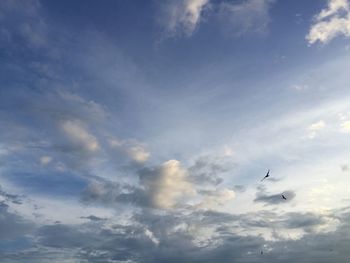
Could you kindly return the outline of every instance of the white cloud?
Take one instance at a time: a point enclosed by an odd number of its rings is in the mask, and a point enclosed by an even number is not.
[[[99,149],[99,145],[97,139],[87,131],[83,124],[77,121],[73,121],[69,120],[62,123],[61,127],[63,131],[68,138],[74,145],[79,147],[84,150],[90,152],[94,152],[98,150]]]
[[[141,179],[143,180],[143,184],[148,192],[150,193],[153,205],[159,208],[168,209],[175,207],[179,201],[187,196],[195,194],[196,192],[192,184],[187,180],[188,172],[182,168],[179,161],[175,160],[169,160],[163,164],[153,172],[153,177],[145,176]]]
[[[309,134],[309,138],[312,139],[316,136],[317,132],[318,132],[323,129],[324,129],[326,125],[324,121],[322,120],[319,121],[314,123],[309,126],[308,129],[310,133]]]
[[[135,145],[137,146],[133,146],[127,149],[127,152],[129,156],[130,157],[135,161],[141,163],[142,163],[148,160],[150,156],[150,153],[141,145]]]
[[[317,20],[321,20],[328,17],[338,13],[341,10],[349,10],[349,4],[348,0],[330,0],[326,9],[323,9],[317,17]]]
[[[325,126],[325,122],[322,120],[319,121],[314,123],[309,126],[309,130],[312,131],[317,131],[323,129]]]
[[[349,0],[329,0],[327,8],[322,10],[316,17],[315,22],[311,27],[309,32],[306,38],[309,44],[313,44],[318,41],[322,43],[326,43],[330,41],[336,37],[342,35],[346,37],[350,37],[350,17]]]
[[[348,120],[344,121],[341,123],[341,131],[345,133],[350,133],[350,121]]]
[[[180,1],[167,1],[164,5],[162,9],[164,16],[161,22],[164,27],[169,34],[174,35],[185,33],[187,36],[191,35],[198,25],[201,19],[201,14],[206,5],[209,3],[209,0],[182,0]]]
[[[270,20],[269,11],[271,4],[275,1],[271,0],[248,0],[239,3],[231,2],[223,2],[220,6],[220,16],[224,23],[225,28],[230,32],[236,35],[241,35],[248,32],[261,33],[266,32],[267,27]]]
[[[52,161],[52,157],[48,156],[41,156],[40,159],[40,163],[42,166],[46,166],[47,165]]]
[[[304,91],[310,88],[309,87],[307,84],[296,84],[292,86],[293,89],[299,92]]]
[[[154,236],[153,232],[148,229],[145,229],[145,234],[154,244],[159,245],[159,240]]]

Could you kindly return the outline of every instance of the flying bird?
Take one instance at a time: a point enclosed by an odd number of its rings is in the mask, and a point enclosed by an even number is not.
[[[282,193],[282,197],[284,200],[288,200],[287,199]]]
[[[264,178],[261,179],[261,181],[262,181],[270,176],[269,174],[270,170],[270,168],[267,173],[264,177]]]

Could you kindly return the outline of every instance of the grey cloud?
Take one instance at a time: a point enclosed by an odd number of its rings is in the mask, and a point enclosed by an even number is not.
[[[312,232],[307,232],[303,238],[297,240],[285,239],[279,237],[274,241],[265,240],[262,236],[244,235],[235,234],[234,229],[228,227],[229,223],[241,220],[258,218],[259,213],[262,217],[275,218],[280,227],[295,228],[305,228],[321,224],[323,220],[317,215],[306,213],[289,213],[281,216],[275,212],[264,211],[245,215],[233,215],[225,213],[209,211],[190,214],[182,213],[155,213],[151,210],[147,209],[137,213],[129,220],[128,225],[114,225],[110,228],[103,228],[91,225],[93,223],[72,226],[59,224],[40,227],[36,234],[38,239],[36,249],[3,256],[9,262],[24,261],[29,262],[42,262],[37,258],[42,258],[59,261],[62,257],[56,252],[60,251],[65,255],[65,259],[70,259],[74,262],[99,262],[120,261],[145,263],[156,262],[243,262],[267,262],[271,263],[278,262],[290,263],[295,262],[309,263],[324,262],[333,262],[346,263],[350,254],[348,250],[350,232],[349,213],[342,213],[337,216],[342,219],[342,223],[336,231],[325,234]],[[206,244],[196,244],[196,233],[191,233],[191,227],[179,228],[179,225],[190,225],[196,222],[203,227],[215,226],[215,234],[208,239]],[[159,245],[154,244],[145,233],[144,229],[149,229],[159,241]],[[260,255],[260,250],[264,250],[264,255]]]
[[[87,188],[82,192],[81,201],[84,203],[89,204],[93,203],[100,204],[108,206],[116,206],[119,204],[132,204],[136,206],[146,207],[151,206],[151,202],[149,194],[142,189],[138,187],[130,185],[124,185],[106,180],[100,178],[99,181],[91,181]]]
[[[217,158],[210,156],[204,156],[206,157],[201,157],[197,159],[193,165],[189,167],[190,180],[196,184],[205,185],[207,184],[216,186],[223,182],[222,175],[229,171],[233,168],[233,164],[228,162],[221,158]]]
[[[349,166],[346,164],[342,164],[340,167],[343,172],[347,172],[349,170]]]
[[[34,228],[34,224],[31,222],[24,219],[20,216],[16,214],[12,213],[8,211],[9,206],[3,203],[0,203],[0,240],[17,238],[33,232]]]
[[[308,213],[289,213],[286,215],[287,219],[283,224],[286,228],[298,228],[309,229],[315,226],[324,224],[325,222],[324,216],[315,214],[310,212]]]
[[[15,204],[22,204],[22,197],[18,195],[10,194],[6,192],[3,190],[2,189],[0,185],[0,196],[1,196],[7,201],[9,201]]]
[[[267,205],[274,205],[292,201],[295,197],[296,196],[295,192],[291,190],[287,190],[277,194],[271,194],[267,193],[265,187],[258,187],[258,190],[256,194],[256,199],[255,197],[254,202],[259,202],[264,203]],[[283,194],[287,199],[288,200],[284,200],[282,197]]]
[[[242,193],[246,191],[246,186],[242,185],[235,185],[233,188],[234,191],[237,192]]]
[[[107,218],[103,218],[92,215],[85,217],[81,217],[79,218],[86,219],[87,219],[91,221],[105,221],[106,219]]]

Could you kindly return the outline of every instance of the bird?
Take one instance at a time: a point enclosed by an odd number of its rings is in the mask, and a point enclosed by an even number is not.
[[[284,200],[288,200],[287,199],[282,193],[282,197]]]
[[[261,251],[261,255],[263,255],[263,251]]]
[[[270,176],[269,174],[270,170],[269,168],[267,174],[260,180],[262,181]]]

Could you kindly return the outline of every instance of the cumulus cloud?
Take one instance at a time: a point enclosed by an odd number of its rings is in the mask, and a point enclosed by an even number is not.
[[[350,8],[348,0],[329,0],[327,8],[323,9],[318,15],[316,15],[314,24],[312,25],[308,34],[306,38],[309,44],[313,44],[318,41],[322,43],[327,43],[336,37],[342,35],[346,37],[350,37]]]
[[[160,20],[160,22],[165,29],[168,34],[173,35],[186,34],[184,35],[190,36],[197,27],[200,22],[202,13],[205,8],[208,4],[210,0],[182,0],[178,1],[165,1],[162,5],[162,17]]]
[[[81,122],[77,121],[70,120],[62,122],[61,127],[62,130],[72,144],[81,150],[88,152],[95,152],[100,149],[99,148],[99,144],[96,138],[91,134],[88,131]]]
[[[189,209],[216,209],[225,205],[235,197],[235,192],[227,188],[217,187],[218,183],[214,177],[214,181],[209,178],[211,175],[215,176],[215,173],[225,171],[227,167],[221,167],[217,162],[216,164],[204,161],[205,159],[201,159],[188,169],[182,166],[180,162],[176,160],[169,160],[160,165],[149,167],[144,167],[137,171],[139,178],[139,183],[132,185],[113,182],[100,179],[91,181],[89,185],[83,192],[82,200],[87,203],[93,203],[95,202],[110,206],[116,205],[119,203],[124,203],[133,204],[142,208],[150,207],[168,210],[187,207]],[[115,142],[119,148],[120,143]]]
[[[272,0],[246,0],[248,1],[234,2],[225,2],[221,3],[220,8],[219,15],[222,20],[224,26],[228,33],[239,36],[248,32],[257,33],[265,33],[270,20],[269,12],[271,5],[276,1]]]
[[[176,160],[169,160],[158,167],[151,169],[147,169],[141,172],[140,177],[141,183],[148,193],[150,194],[152,202],[155,207],[166,209],[173,208],[182,200],[188,195],[192,195],[196,193],[194,186],[188,181],[188,172],[183,168],[181,166],[180,162]]]

